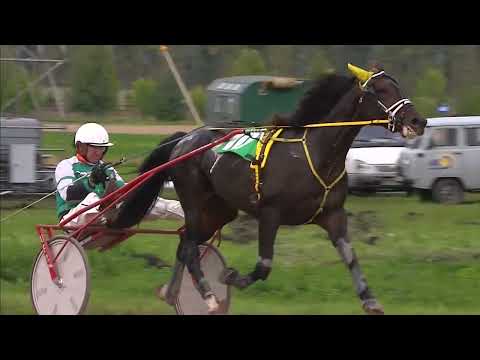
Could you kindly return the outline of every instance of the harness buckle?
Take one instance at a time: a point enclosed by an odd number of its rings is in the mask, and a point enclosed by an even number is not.
[[[390,122],[388,124],[388,128],[391,132],[395,132],[395,128],[396,128],[395,124],[395,120],[389,117]]]

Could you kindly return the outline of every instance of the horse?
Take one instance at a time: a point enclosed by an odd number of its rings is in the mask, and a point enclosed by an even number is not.
[[[221,276],[221,282],[243,290],[257,281],[267,279],[272,269],[275,238],[280,225],[316,224],[323,228],[351,274],[355,290],[364,311],[368,314],[384,314],[384,309],[368,285],[352,245],[347,226],[347,214],[344,206],[348,191],[348,182],[345,167],[346,155],[361,126],[304,127],[310,124],[371,120],[388,117],[388,124],[381,125],[406,137],[422,136],[427,120],[419,114],[410,100],[404,98],[398,82],[378,66],[370,71],[348,64],[348,68],[354,76],[331,74],[316,81],[291,114],[274,116],[272,123],[278,126],[284,125],[283,138],[292,140],[302,137],[302,141],[286,141],[272,145],[267,165],[262,169],[261,200],[255,187],[249,162],[232,153],[218,154],[210,149],[154,176],[128,198],[121,206],[113,227],[129,227],[139,223],[148,211],[161,190],[164,182],[170,179],[173,183],[185,214],[185,230],[180,238],[172,278],[162,289],[163,300],[172,305],[177,297],[183,271],[186,266],[211,313],[218,313],[220,306],[200,267],[198,245],[210,239],[216,231],[236,218],[240,209],[258,220],[258,259],[252,272],[244,275],[229,267]],[[222,136],[221,132],[200,127],[189,133],[176,133],[163,141],[145,160],[139,169],[141,173],[209,143]]]

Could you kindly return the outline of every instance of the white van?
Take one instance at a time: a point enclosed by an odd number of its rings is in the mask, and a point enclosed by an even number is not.
[[[471,116],[467,117],[449,117],[428,119],[427,127],[423,136],[407,142],[407,146],[400,156],[400,171],[407,186],[417,190],[424,199],[433,198],[436,202],[447,203],[459,203],[463,201],[465,191],[480,191],[480,116]]]
[[[362,128],[353,143],[346,157],[346,169],[348,174],[349,188],[351,190],[369,191],[388,190],[401,190],[405,187],[403,180],[399,175],[398,163],[401,153],[405,146],[405,140],[397,133],[393,133],[389,130],[379,126],[367,126]]]

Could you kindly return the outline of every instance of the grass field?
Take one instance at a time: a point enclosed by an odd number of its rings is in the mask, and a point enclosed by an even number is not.
[[[350,233],[361,265],[371,288],[385,308],[387,314],[480,314],[480,194],[469,194],[464,205],[446,206],[420,201],[414,197],[397,196],[349,197],[346,207],[349,212]],[[274,267],[269,279],[265,282],[260,282],[243,291],[233,291],[231,314],[363,314],[354,291],[350,275],[322,230],[315,226],[281,227],[276,241]],[[173,310],[154,296],[154,289],[170,277],[170,269],[151,266],[141,256],[147,254],[156,256],[165,262],[172,264],[178,240],[174,237],[166,236],[137,235],[106,253],[87,252],[92,271],[92,289],[87,314],[174,314]],[[1,224],[0,237],[0,314],[33,314],[29,292],[29,278],[32,264],[40,245],[34,229],[36,223],[56,223],[53,201],[49,200]],[[246,273],[252,269],[257,257],[257,243],[253,234],[251,242],[239,243],[231,240],[239,237],[238,228],[227,226],[224,230],[225,238],[220,247],[229,264]],[[148,151],[160,141],[160,136],[113,135],[112,140],[117,144],[108,154],[109,160]],[[71,150],[71,135],[47,133],[43,145],[50,147],[62,147]],[[12,206],[30,203],[28,198],[15,203],[2,202],[1,219],[13,211]],[[158,221],[147,226],[161,228],[175,228],[180,224],[169,221]],[[135,170],[136,163],[119,169],[120,174]],[[123,176],[128,180],[134,174]]]
[[[480,210],[480,196],[470,194],[467,205],[445,206],[429,203],[421,203],[415,198],[393,197],[350,197],[347,206],[350,213],[350,227],[355,248],[371,288],[385,307],[387,314],[480,314],[480,224],[478,217]],[[353,289],[350,276],[322,230],[314,226],[282,227],[277,239],[273,273],[267,281],[258,283],[246,290],[233,292],[232,314],[362,314],[361,310]],[[168,268],[158,269],[149,265],[138,255],[151,254],[168,263],[172,263],[177,241],[173,236],[155,237],[140,234],[106,253],[88,252],[92,273],[92,292],[88,309],[88,314],[174,314],[173,310],[153,296],[154,288],[169,278]],[[33,259],[40,246],[34,231],[34,224],[55,222],[52,203],[42,205],[2,224],[1,233],[1,314],[32,314],[29,296],[29,276]],[[257,241],[240,244],[225,240],[220,247],[229,264],[244,272],[250,271],[257,256]],[[161,228],[176,228],[175,222],[159,221],[148,225]],[[231,238],[236,235],[227,227],[224,234]],[[2,210],[3,217],[11,210]]]

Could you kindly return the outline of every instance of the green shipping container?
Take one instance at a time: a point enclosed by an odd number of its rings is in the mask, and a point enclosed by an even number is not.
[[[262,125],[270,122],[272,117],[275,113],[282,114],[293,112],[302,97],[312,84],[311,80],[266,76],[241,76],[218,79],[212,82],[207,89],[207,112],[205,121],[206,125],[212,126],[233,127],[237,126],[244,127]]]

